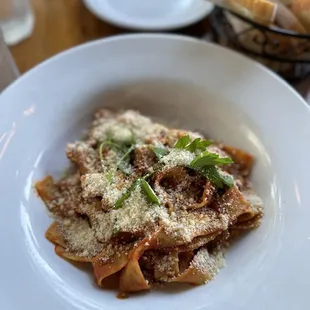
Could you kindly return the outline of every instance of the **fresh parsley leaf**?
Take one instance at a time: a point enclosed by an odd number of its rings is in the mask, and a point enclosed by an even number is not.
[[[185,149],[188,144],[190,143],[190,139],[189,135],[185,135],[187,136],[184,136],[178,140],[174,146],[174,148],[181,149]]]
[[[140,184],[143,191],[148,201],[151,203],[159,204],[159,200],[157,196],[148,182],[147,182],[143,179],[142,179]]]
[[[204,151],[199,155],[190,163],[190,167],[193,168],[197,168],[207,166],[211,166],[220,165],[229,164],[233,163],[233,160],[229,157],[222,158],[217,154],[211,153],[207,151]]]
[[[219,188],[221,188],[223,187],[221,179],[218,171],[216,167],[214,166],[209,166],[196,170],[203,175],[214,185]]]
[[[167,148],[153,147],[152,150],[155,154],[158,159],[160,159],[165,156],[169,153],[169,150]]]
[[[197,138],[191,142],[190,139],[191,138],[187,135],[179,139],[176,143],[174,147],[175,148],[184,149],[189,151],[193,153],[197,150],[200,150],[205,151],[207,146],[211,145],[211,141],[207,140],[201,140],[201,138]]]
[[[215,166],[208,166],[195,170],[205,176],[212,184],[219,188],[223,188],[225,183],[228,187],[232,187],[234,183],[234,179],[230,176],[221,174]]]
[[[195,152],[196,150],[200,150],[205,151],[207,147],[211,145],[211,141],[205,140],[201,140],[201,138],[197,138],[190,143],[190,144],[185,147],[185,149],[191,152]]]
[[[190,167],[203,175],[213,184],[219,188],[223,188],[224,184],[230,187],[235,183],[232,177],[228,175],[224,175],[219,172],[216,166],[217,165],[231,164],[234,161],[229,157],[222,158],[217,154],[212,153],[205,151],[199,155],[190,163]]]
[[[225,184],[229,187],[232,187],[234,184],[234,180],[232,176],[228,175],[224,175],[220,174],[221,177],[224,184]]]

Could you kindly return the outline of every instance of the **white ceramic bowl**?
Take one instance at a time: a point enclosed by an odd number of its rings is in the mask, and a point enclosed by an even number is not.
[[[137,0],[83,0],[86,7],[99,18],[116,25],[130,29],[155,31],[164,30],[169,30],[184,27],[199,21],[208,15],[212,10],[214,6],[211,2],[204,0],[149,0],[145,1]]]
[[[115,37],[90,43],[70,50],[47,61],[23,76],[0,95],[0,181],[1,203],[0,309],[17,310],[94,309],[209,309],[216,310],[229,309],[274,310],[309,309],[310,253],[310,192],[308,186],[310,163],[307,157],[310,150],[310,115],[308,106],[296,92],[278,77],[260,65],[226,49],[190,38],[167,35],[141,35]],[[174,288],[138,295],[122,301],[115,298],[115,292],[100,290],[93,283],[91,273],[77,269],[55,255],[53,247],[43,236],[50,221],[42,201],[34,194],[33,183],[48,173],[57,176],[66,167],[65,144],[79,137],[87,125],[94,110],[103,106],[138,109],[142,112],[174,125],[201,130],[216,138],[254,153],[258,159],[252,177],[255,188],[265,203],[266,213],[261,227],[247,235],[230,249],[227,259],[227,267],[208,285],[178,289]]]

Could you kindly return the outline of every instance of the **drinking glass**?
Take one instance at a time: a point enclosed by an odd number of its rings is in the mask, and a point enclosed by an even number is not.
[[[14,80],[18,77],[19,73],[17,68],[11,55],[4,41],[0,29],[0,92]]]
[[[24,39],[31,35],[33,29],[34,23],[34,17],[28,0],[0,0],[0,24],[6,44],[11,45],[18,43]]]

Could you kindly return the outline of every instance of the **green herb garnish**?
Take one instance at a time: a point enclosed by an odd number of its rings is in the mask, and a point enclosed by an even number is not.
[[[169,152],[170,151],[166,148],[165,148],[156,147],[152,148],[152,150],[155,154],[158,159],[160,159],[167,155]]]
[[[218,155],[218,154],[207,152],[209,151],[204,151],[199,155],[190,163],[190,167],[193,168],[199,168],[207,166],[211,166],[220,165],[229,164],[233,163],[233,160],[229,157],[225,157],[223,158]]]
[[[174,146],[174,148],[181,149],[185,149],[187,145],[188,146],[190,143],[190,138],[187,134],[186,136],[184,136],[178,140]]]
[[[131,145],[124,153],[118,162],[117,161],[116,167],[120,169],[123,173],[128,174],[129,174],[129,168],[128,170],[129,165],[130,157],[129,158],[130,153],[134,150],[135,146],[133,145]]]
[[[114,209],[119,209],[122,205],[124,201],[128,199],[131,195],[132,192],[134,191],[141,181],[141,178],[139,178],[135,180],[127,190],[116,202],[114,206]]]
[[[230,187],[235,183],[232,177],[228,175],[222,175],[217,169],[216,165],[221,165],[230,164],[234,161],[229,157],[222,158],[218,154],[210,153],[205,149],[212,144],[210,140],[201,140],[201,138],[197,138],[190,143],[190,138],[188,135],[179,139],[175,144],[174,148],[183,149],[194,153],[198,150],[202,151],[190,164],[189,168],[193,169],[199,173],[203,175],[213,184],[219,188],[223,188],[224,184]]]
[[[116,164],[116,169],[111,169],[107,174],[107,176],[109,183],[113,183],[114,175],[117,169],[120,169],[123,173],[128,174],[129,174],[129,160],[130,160],[129,156],[131,152],[134,148],[134,145],[129,146],[123,145],[118,144],[110,140],[106,140],[108,141],[104,141],[100,144],[99,151],[100,160],[102,165],[103,170],[104,170],[104,166],[103,165],[104,159],[102,154],[104,146],[108,146],[112,149],[121,154],[121,157]]]
[[[150,175],[149,173],[142,178],[137,178],[131,185],[127,190],[116,202],[113,209],[117,209],[121,208],[125,200],[127,200],[131,195],[134,190],[140,185],[142,190],[146,197],[149,202],[152,203],[159,204],[159,200],[152,188],[146,180],[144,180],[151,176]]]
[[[219,188],[223,188],[225,183],[228,187],[232,187],[234,183],[234,179],[231,176],[227,175],[222,175],[215,166],[208,166],[198,169],[194,169],[198,172],[204,176],[214,185]]]
[[[201,140],[201,138],[197,138],[194,140],[188,145],[184,148],[187,150],[194,153],[196,150],[200,150],[205,151],[206,147],[210,146],[211,145],[211,141],[207,140]]]
[[[205,140],[201,140],[201,138],[197,138],[191,142],[189,137],[188,135],[179,139],[176,143],[174,147],[174,148],[179,149],[183,149],[188,150],[188,151],[193,153],[197,150],[205,151],[206,147],[210,146],[211,145],[211,141]],[[154,147],[152,149],[158,159],[160,159],[165,156],[169,153],[169,149],[162,147]]]
[[[143,191],[146,196],[148,201],[151,203],[159,204],[159,200],[157,196],[148,182],[147,182],[143,179],[142,179],[140,184]]]
[[[216,165],[221,165],[230,164],[234,161],[229,157],[222,158],[217,154],[212,153],[205,151],[199,155],[190,163],[190,167],[206,177],[210,182],[219,188],[223,188],[224,184],[230,187],[235,183],[232,177],[228,175],[222,175],[217,169]]]
[[[226,184],[229,188],[233,186],[234,184],[234,178],[232,176],[228,175],[223,175],[219,173],[222,180],[224,184]]]
[[[180,149],[184,149],[189,151],[193,153],[197,150],[200,150],[205,151],[206,147],[210,146],[211,145],[211,141],[207,140],[201,140],[201,138],[197,138],[191,142],[190,139],[191,138],[187,135],[179,139],[176,143],[174,147],[175,148]]]
[[[203,151],[191,162],[189,167],[193,169],[203,175],[214,185],[219,188],[223,188],[225,183],[230,188],[234,183],[234,179],[230,176],[221,174],[218,170],[216,166],[219,165],[224,165],[233,163],[233,160],[229,157],[221,157],[217,154],[208,152],[209,151]],[[202,141],[195,139],[191,144],[193,149],[201,149],[207,147],[212,143],[209,141]],[[190,149],[191,147],[189,144],[188,148]]]
[[[110,146],[112,149],[113,147],[119,150],[121,149],[121,145],[120,147],[119,145],[115,143],[110,140],[106,140],[108,141],[103,141],[100,145],[99,150],[99,154],[101,162],[105,161],[104,160],[102,153],[104,145],[105,146]]]

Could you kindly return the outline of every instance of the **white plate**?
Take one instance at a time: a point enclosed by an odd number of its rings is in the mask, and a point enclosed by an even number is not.
[[[169,30],[184,27],[201,20],[211,12],[214,6],[206,0],[124,0],[83,0],[87,8],[98,17],[113,24],[130,29],[151,30]]]
[[[40,310],[71,309],[124,309],[129,310],[154,309],[271,310],[309,309],[310,249],[310,199],[309,180],[310,162],[307,157],[310,152],[310,111],[303,99],[290,87],[278,77],[260,65],[240,55],[220,47],[185,37],[158,35],[129,35],[97,41],[72,49],[49,60],[23,76],[0,95],[0,183],[1,203],[0,310]],[[42,202],[33,191],[33,183],[48,173],[57,176],[66,167],[65,144],[79,137],[96,107],[110,106],[136,108],[147,114],[184,127],[203,130],[216,138],[253,152],[258,158],[252,178],[255,188],[264,200],[266,213],[261,227],[245,236],[230,249],[227,259],[227,267],[220,272],[216,279],[207,285],[164,290],[142,294],[125,300],[115,299],[115,292],[98,289],[93,283],[91,272],[79,270],[55,255],[53,247],[44,237],[45,231],[51,221]]]

